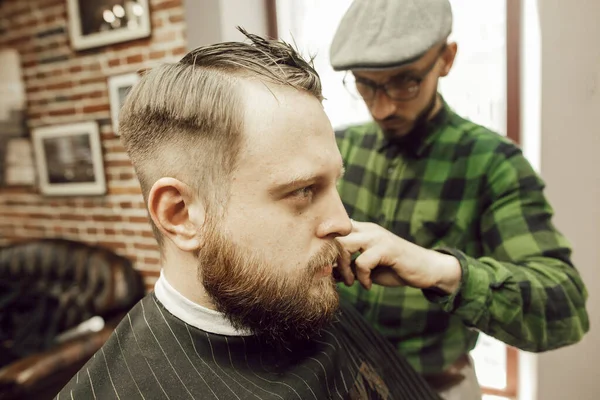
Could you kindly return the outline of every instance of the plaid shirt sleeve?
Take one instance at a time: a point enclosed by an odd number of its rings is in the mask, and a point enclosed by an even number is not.
[[[585,306],[587,292],[580,276],[570,261],[571,251],[569,244],[563,235],[555,229],[551,221],[553,212],[543,193],[544,184],[517,147],[508,145],[501,151],[496,151],[487,174],[487,188],[483,201],[484,207],[479,223],[479,230],[483,257],[473,258],[456,249],[442,248],[436,250],[453,255],[459,260],[462,270],[461,285],[455,294],[444,296],[429,290],[423,292],[430,301],[440,304],[447,311],[459,316],[467,326],[471,326],[508,344],[527,351],[540,352],[575,343],[589,330],[589,321]]]

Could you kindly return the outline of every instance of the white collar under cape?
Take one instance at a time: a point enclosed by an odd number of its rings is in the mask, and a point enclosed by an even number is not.
[[[155,284],[154,291],[157,298],[171,314],[188,324],[206,332],[222,335],[231,336],[251,336],[249,331],[236,329],[226,317],[221,313],[196,304],[185,297],[169,284],[161,270],[160,276]]]

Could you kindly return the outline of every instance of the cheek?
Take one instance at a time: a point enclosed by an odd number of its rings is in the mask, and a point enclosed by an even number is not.
[[[231,207],[224,222],[226,233],[233,242],[242,243],[247,247],[256,250],[265,255],[275,264],[284,264],[291,267],[306,262],[311,250],[310,246],[311,240],[314,235],[311,231],[311,227],[306,218],[299,216],[291,211],[277,205],[258,206],[254,204],[240,204],[236,207]]]

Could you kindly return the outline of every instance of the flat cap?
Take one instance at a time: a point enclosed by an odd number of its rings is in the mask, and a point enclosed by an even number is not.
[[[452,29],[452,10],[448,0],[355,0],[344,16],[335,34],[330,50],[330,60],[334,70],[379,69],[393,68],[416,60],[434,46],[447,38]]]

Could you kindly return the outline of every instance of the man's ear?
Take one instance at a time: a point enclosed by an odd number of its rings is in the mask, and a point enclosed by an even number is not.
[[[180,250],[188,252],[196,251],[202,244],[201,229],[205,221],[205,207],[193,190],[186,184],[176,179],[164,177],[155,182],[148,195],[148,210],[153,221],[163,235],[174,243]]]
[[[447,44],[446,50],[443,54],[442,57],[444,64],[441,71],[440,76],[444,77],[448,75],[452,67],[457,53],[458,47],[456,42],[452,42]]]

